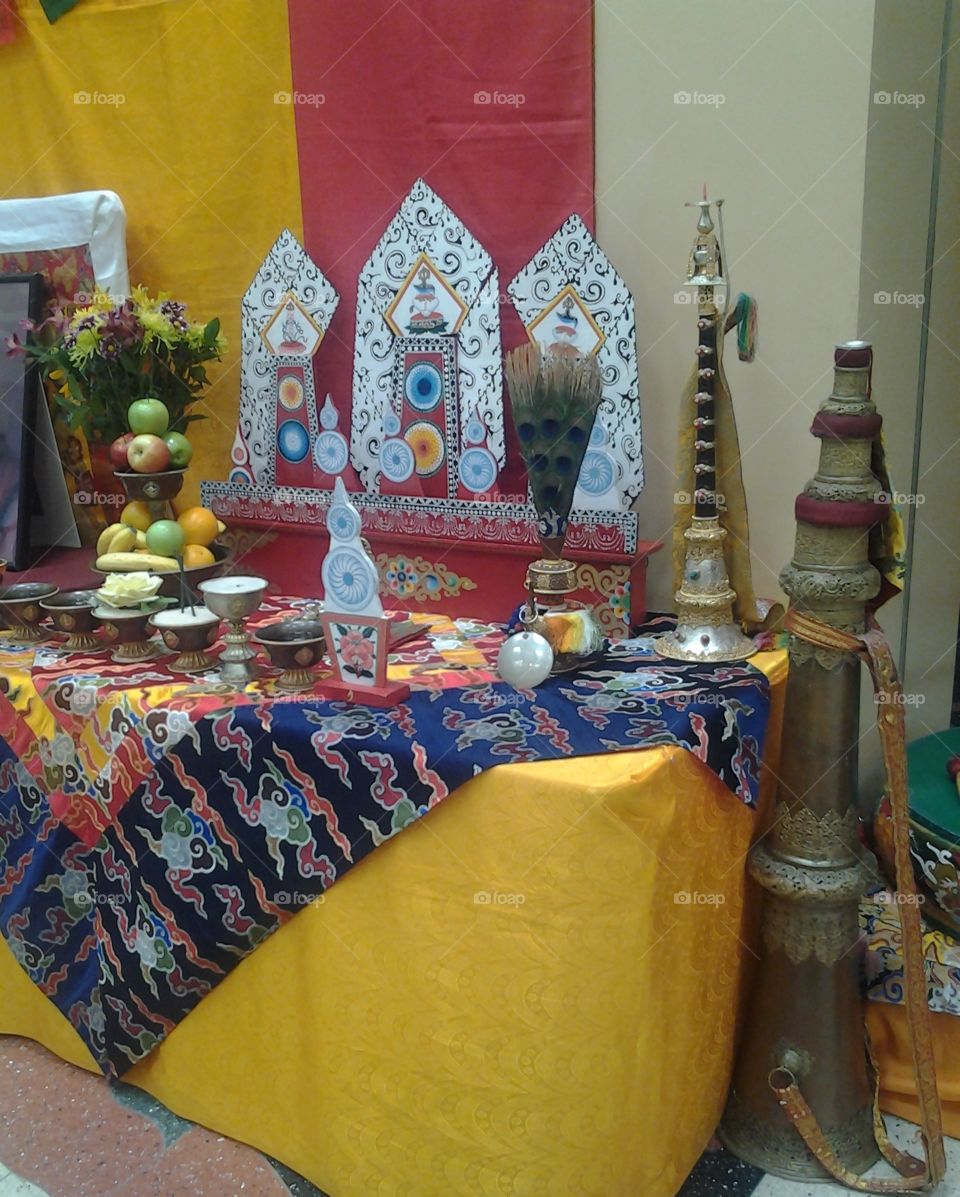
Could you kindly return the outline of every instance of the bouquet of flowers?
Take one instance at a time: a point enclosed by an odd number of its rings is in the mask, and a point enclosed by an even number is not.
[[[183,433],[190,423],[205,417],[188,411],[207,383],[206,362],[220,360],[226,347],[217,318],[205,324],[188,322],[185,305],[161,293],[152,298],[144,287],[137,287],[129,298],[120,302],[107,294],[95,296],[92,303],[69,314],[59,309],[39,326],[25,320],[23,326],[31,336],[25,344],[16,335],[8,339],[8,352],[23,352],[38,363],[45,377],[56,383],[55,400],[71,431],[81,428],[89,440],[111,441],[127,430],[126,415],[132,401],[147,397],[160,399],[169,411],[169,430]]]

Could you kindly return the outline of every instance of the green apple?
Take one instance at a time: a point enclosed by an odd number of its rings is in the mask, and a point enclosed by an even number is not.
[[[181,433],[173,431],[167,433],[162,437],[170,452],[170,463],[172,468],[177,469],[185,468],[189,463],[192,457],[193,449],[187,438]]]
[[[145,398],[134,401],[128,409],[127,417],[130,430],[136,435],[145,434],[161,435],[168,429],[169,417],[166,407],[160,399],[154,398]]]
[[[146,532],[146,547],[153,553],[163,556],[176,558],[181,556],[185,541],[184,534],[177,521],[165,519],[153,522]]]

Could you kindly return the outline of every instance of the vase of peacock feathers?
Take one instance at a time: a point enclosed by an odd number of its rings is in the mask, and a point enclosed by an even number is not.
[[[510,352],[505,360],[511,411],[538,518],[538,531],[545,558],[561,560],[567,527],[579,474],[602,395],[602,379],[599,364],[593,356],[564,356],[542,351],[538,344],[528,344]]]
[[[555,673],[575,668],[600,650],[603,636],[591,608],[568,597],[577,588],[575,564],[563,559],[563,550],[577,482],[602,395],[602,375],[595,357],[544,352],[538,344],[527,344],[507,354],[506,369],[511,412],[538,519],[538,533],[544,557],[530,564],[527,575],[528,602],[519,617],[526,627],[548,638],[555,655]]]

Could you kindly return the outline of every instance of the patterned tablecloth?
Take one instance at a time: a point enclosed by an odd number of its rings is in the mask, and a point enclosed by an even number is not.
[[[0,640],[0,928],[30,979],[67,1015],[104,1069],[119,1075],[149,1052],[244,956],[369,852],[433,808],[473,775],[496,765],[674,744],[688,748],[749,806],[756,801],[770,693],[766,677],[747,663],[716,666],[683,665],[656,659],[646,638],[619,643],[591,670],[550,680],[535,692],[516,692],[497,680],[493,665],[503,634],[491,625],[421,614],[424,635],[391,657],[390,676],[411,683],[411,698],[389,711],[279,693],[272,673],[237,695],[212,674],[186,681],[169,674],[162,659],[137,665],[114,665],[104,653],[68,654],[56,648],[23,649]],[[271,599],[254,622],[270,622],[300,601]]]
[[[866,941],[865,974],[866,995],[870,1000],[898,1005],[904,1002],[904,987],[901,926],[895,898],[891,891],[881,890],[862,899],[860,909],[860,926]],[[960,1016],[960,944],[943,931],[924,923],[923,940],[928,1002],[931,1011]]]

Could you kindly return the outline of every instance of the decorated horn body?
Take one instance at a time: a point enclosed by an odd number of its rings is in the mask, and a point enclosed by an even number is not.
[[[861,664],[853,653],[820,648],[791,633],[779,781],[770,829],[750,854],[749,872],[762,894],[761,950],[728,1101],[719,1133],[734,1153],[774,1174],[799,1180],[826,1180],[829,1175],[803,1141],[770,1087],[771,1072],[783,1068],[793,1075],[828,1142],[845,1167],[861,1175],[877,1158],[859,986],[858,900],[877,873],[858,842],[856,796]],[[836,348],[834,391],[821,406],[810,431],[820,440],[820,468],[796,501],[797,531],[793,558],[780,577],[793,609],[854,635],[865,631],[865,604],[879,593],[880,575],[868,559],[868,531],[889,512],[870,467],[872,445],[881,423],[870,397],[871,350],[865,342],[850,342]]]
[[[696,389],[694,395],[694,427],[695,445],[693,514],[684,530],[685,554],[682,582],[674,597],[677,610],[677,627],[655,640],[656,651],[666,658],[689,661],[728,661],[746,658],[757,650],[734,620],[733,610],[737,595],[730,583],[724,551],[727,533],[718,516],[715,410],[721,314],[717,305],[715,288],[725,286],[719,242],[711,214],[711,205],[723,202],[704,200],[697,203],[700,212],[685,285],[694,288],[697,302]]]

